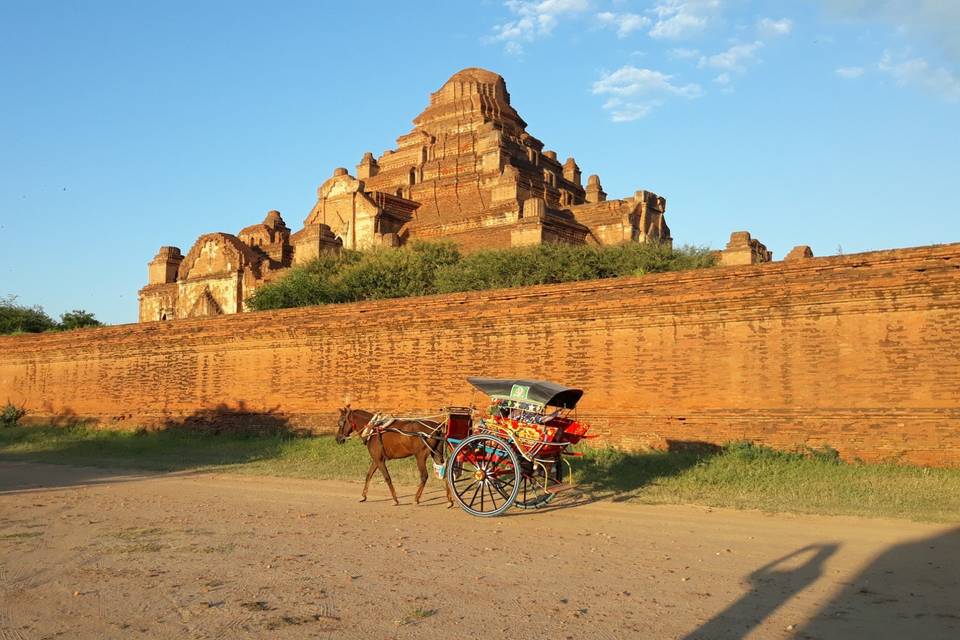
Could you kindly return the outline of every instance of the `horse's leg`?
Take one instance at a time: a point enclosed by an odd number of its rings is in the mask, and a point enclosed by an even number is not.
[[[444,476],[441,480],[444,485],[448,502],[448,508],[452,508],[454,504],[453,496],[451,491],[449,477],[448,475],[451,471],[452,464],[452,459],[448,459],[446,455],[446,441],[442,440],[438,440],[436,446],[440,451],[441,463],[445,468]]]
[[[415,498],[415,503],[419,505],[424,488],[429,476],[426,465],[426,460],[429,455],[429,450],[425,447],[415,454],[417,464],[420,474],[420,483]]]
[[[448,508],[452,508],[454,506],[454,502],[453,497],[450,486],[451,483],[447,477],[444,477],[443,481],[445,486],[447,499],[448,499]],[[449,468],[447,468],[447,472],[449,472]]]
[[[395,504],[396,507],[399,503],[391,477],[388,471],[385,459],[381,458],[378,462],[379,468],[387,484]]]
[[[376,471],[378,467],[377,460],[373,456],[371,451],[371,463],[369,467],[366,475],[365,482],[363,490],[361,502],[365,502],[367,500],[367,496],[369,483],[372,477]]]

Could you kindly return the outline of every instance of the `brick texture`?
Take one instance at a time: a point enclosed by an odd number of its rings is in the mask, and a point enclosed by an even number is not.
[[[35,419],[74,417],[120,427],[161,424],[217,414],[285,421],[319,431],[331,429],[337,409],[348,397],[354,406],[384,411],[433,411],[446,404],[482,403],[463,378],[468,375],[547,378],[587,389],[579,412],[609,442],[632,448],[665,448],[689,442],[718,443],[746,439],[780,448],[831,445],[845,457],[953,466],[960,461],[960,246],[956,244],[632,278],[128,325],[61,333],[0,338],[0,400],[25,405]]]

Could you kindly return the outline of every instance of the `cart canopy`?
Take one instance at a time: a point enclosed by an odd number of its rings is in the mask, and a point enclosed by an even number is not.
[[[548,406],[570,409],[574,409],[583,394],[583,390],[564,386],[550,381],[535,380],[468,377],[467,380],[470,384],[495,400],[507,401],[516,405],[530,405],[541,408]]]

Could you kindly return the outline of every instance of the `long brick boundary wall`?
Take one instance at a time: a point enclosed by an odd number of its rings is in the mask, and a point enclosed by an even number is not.
[[[580,414],[609,442],[631,448],[669,448],[693,442],[748,440],[780,448],[833,446],[847,459],[887,460],[936,465],[960,464],[960,243],[787,262],[538,287],[251,313],[208,319],[147,323],[61,333],[0,338],[0,401],[24,405],[35,419],[71,417],[121,427],[191,423],[221,416],[282,423],[322,431],[333,428],[337,408],[348,398],[354,406],[384,411],[434,411],[445,405],[482,403],[463,378],[469,375],[546,378],[586,388]]]

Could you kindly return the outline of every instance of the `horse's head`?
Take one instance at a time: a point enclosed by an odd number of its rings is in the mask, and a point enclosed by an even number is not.
[[[339,409],[340,415],[338,421],[338,426],[335,441],[339,444],[343,444],[350,436],[356,428],[356,426],[352,418],[352,411],[348,403],[346,407]]]

